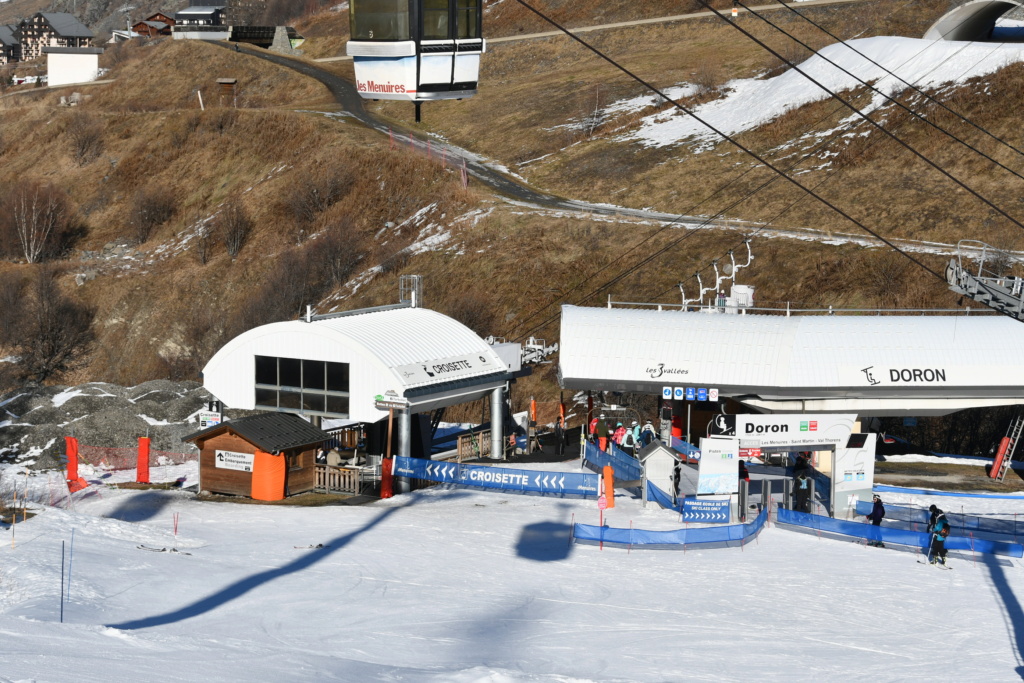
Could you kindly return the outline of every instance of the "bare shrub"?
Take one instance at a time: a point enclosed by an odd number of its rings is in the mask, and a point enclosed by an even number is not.
[[[24,281],[17,273],[11,272],[0,273],[0,346],[7,346],[16,343],[21,325],[23,313],[22,309],[23,299]]]
[[[721,68],[716,62],[709,60],[703,60],[698,65],[696,70],[693,75],[693,80],[696,87],[696,91],[695,95],[699,96],[711,94],[716,91],[722,83],[724,76]]]
[[[315,247],[325,270],[325,276],[331,285],[338,286],[346,283],[355,270],[363,255],[353,244],[355,230],[350,221],[346,219],[330,228],[316,243]]]
[[[103,126],[101,122],[86,112],[78,110],[70,115],[65,130],[70,138],[72,154],[79,165],[83,166],[99,156],[103,148]]]
[[[227,251],[231,258],[235,259],[248,240],[253,229],[253,222],[246,210],[237,199],[229,199],[215,218],[216,227],[222,238]]]
[[[197,228],[197,234],[194,249],[196,256],[202,265],[206,265],[212,256],[214,240],[213,235],[213,231],[209,225],[205,222]]]
[[[94,308],[65,296],[60,290],[58,282],[58,271],[50,266],[40,268],[32,285],[28,306],[23,317],[24,325],[16,349],[20,358],[19,371],[23,379],[40,383],[50,378],[57,377],[80,366],[91,348],[94,338],[91,326],[95,315]]]
[[[791,68],[789,64],[798,65],[807,59],[812,54],[807,49],[793,41],[789,41],[784,47],[775,50],[781,57],[781,58],[771,54],[767,68],[766,77],[772,77],[777,76]]]
[[[0,208],[0,246],[9,257],[19,252],[28,263],[35,263],[64,252],[70,243],[74,216],[67,197],[62,191],[51,184],[32,179],[22,179],[14,184]]]
[[[495,323],[495,308],[490,301],[482,292],[470,291],[459,297],[449,306],[448,315],[483,337],[493,333],[493,327]]]
[[[138,244],[142,244],[148,240],[154,229],[167,222],[174,214],[175,205],[170,192],[166,189],[159,189],[153,185],[138,189],[133,196],[129,213],[129,228],[131,238]]]
[[[894,307],[898,305],[902,296],[905,284],[905,279],[910,263],[905,257],[894,253],[887,253],[877,260],[873,267],[869,272],[869,280],[872,291],[884,306]]]

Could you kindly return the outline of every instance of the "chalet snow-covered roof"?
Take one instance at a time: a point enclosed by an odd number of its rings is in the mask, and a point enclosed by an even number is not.
[[[223,6],[192,6],[181,9],[174,14],[177,16],[206,16],[215,14],[215,13],[224,11],[225,7]]]

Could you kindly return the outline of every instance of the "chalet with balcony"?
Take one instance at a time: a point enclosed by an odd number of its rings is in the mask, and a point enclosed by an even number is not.
[[[42,56],[44,47],[73,48],[91,48],[94,34],[73,15],[66,13],[54,13],[40,12],[19,24],[13,36],[20,44],[20,59],[25,62]]]

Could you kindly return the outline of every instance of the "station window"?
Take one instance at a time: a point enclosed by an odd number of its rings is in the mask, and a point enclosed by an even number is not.
[[[261,356],[255,356],[255,403],[257,408],[334,417],[348,417],[349,405],[349,364],[342,363]]]
[[[407,40],[411,38],[409,26],[409,0],[350,0],[349,6],[350,20],[350,34],[352,40],[387,40],[392,41]]]

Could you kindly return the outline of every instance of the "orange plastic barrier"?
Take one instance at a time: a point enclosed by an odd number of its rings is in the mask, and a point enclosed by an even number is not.
[[[66,445],[67,467],[67,475],[66,475],[69,491],[73,493],[83,489],[88,486],[88,483],[78,475],[78,443],[76,437],[65,437]]]
[[[603,480],[605,488],[605,494],[607,502],[607,508],[610,509],[615,507],[614,496],[614,469],[609,464],[603,467]]]
[[[150,460],[150,437],[140,437],[138,441],[137,465],[136,467],[137,473],[136,482],[143,484],[150,484],[150,478],[149,466]]]
[[[251,484],[251,497],[256,500],[267,501],[283,500],[284,496],[286,468],[286,458],[282,455],[275,455],[257,450],[255,454]]]
[[[385,499],[393,496],[393,458],[383,458],[381,468],[381,498]]]
[[[1009,448],[1010,442],[1010,437],[1003,437],[1001,441],[993,463],[993,465],[989,473],[990,478],[998,478],[1005,455]]]

